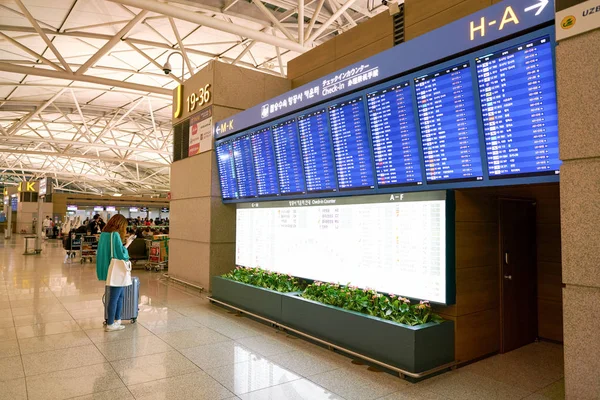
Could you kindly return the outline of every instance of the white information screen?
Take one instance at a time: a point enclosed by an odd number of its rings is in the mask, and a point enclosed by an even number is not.
[[[237,210],[236,245],[236,265],[248,267],[258,267],[312,280],[354,285],[364,288],[372,288],[382,292],[446,304],[446,192],[423,192],[418,193],[368,196],[358,196],[327,199],[309,199],[273,202],[239,204]]]

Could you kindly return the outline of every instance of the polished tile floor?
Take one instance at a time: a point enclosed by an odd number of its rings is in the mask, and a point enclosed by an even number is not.
[[[163,282],[160,274],[136,271],[141,280],[142,304],[138,322],[120,332],[104,333],[103,328],[102,284],[96,280],[94,265],[64,264],[64,252],[58,242],[46,242],[40,256],[23,256],[22,238],[18,236],[10,241],[0,240],[0,399],[179,399],[309,400],[426,399],[564,399],[562,346],[546,343],[536,343],[507,354],[496,356],[416,384],[409,383],[386,373],[370,371],[367,366],[355,364],[348,358],[276,331],[271,328],[213,306],[203,297],[198,297]]]

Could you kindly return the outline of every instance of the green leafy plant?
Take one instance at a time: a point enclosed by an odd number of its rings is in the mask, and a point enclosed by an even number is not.
[[[251,285],[273,290],[284,293],[302,291],[306,286],[305,282],[293,276],[265,270],[258,268],[249,268],[238,266],[229,273],[222,276],[224,278]]]
[[[315,282],[306,287],[302,296],[307,299],[353,311],[412,326],[424,324],[428,322],[443,322],[442,318],[432,312],[429,302],[423,300],[418,304],[411,304],[409,299],[392,295],[387,296],[370,289],[361,289],[352,285],[342,286],[338,284]]]

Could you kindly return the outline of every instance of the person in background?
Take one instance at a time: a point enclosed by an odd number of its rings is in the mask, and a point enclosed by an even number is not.
[[[145,226],[149,226],[148,227],[152,225],[152,221],[148,219],[146,219],[145,224]]]
[[[97,223],[100,231],[101,233],[106,225],[106,223],[104,222],[102,217],[99,217]]]
[[[46,238],[48,238],[51,236],[51,232],[52,222],[49,216],[46,216],[46,217],[43,222],[44,234],[45,232]]]
[[[91,234],[95,234],[98,233],[98,228],[99,230],[98,224],[99,218],[100,220],[100,216],[99,214],[95,214],[93,217],[92,221],[87,225],[87,231],[91,233]]]
[[[111,239],[113,250],[113,258],[128,261],[129,257],[128,250],[124,244],[126,237],[127,221],[123,215],[118,214],[111,217],[100,236],[97,252],[96,262],[97,276],[100,281],[106,281],[111,260]],[[110,286],[110,298],[106,299],[107,303],[106,309],[107,317],[107,324],[105,328],[107,332],[123,330],[125,326],[121,325],[121,316],[123,304],[124,291],[124,287],[118,287]]]
[[[161,222],[159,217],[156,217],[154,221],[155,226],[156,225],[160,225],[160,221]]]

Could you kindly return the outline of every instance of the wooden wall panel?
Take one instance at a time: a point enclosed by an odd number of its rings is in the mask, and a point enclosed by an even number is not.
[[[296,88],[301,86],[305,84],[320,78],[321,77],[334,72],[338,69],[335,68],[335,64],[336,63],[333,62],[323,65],[296,78],[292,79],[292,88]]]
[[[364,47],[375,43],[388,36],[393,36],[393,23],[392,18],[388,12],[384,12],[362,23],[356,27],[334,38],[335,42],[335,58],[339,59]],[[393,46],[392,42],[389,47]]]
[[[437,1],[425,0],[405,0],[405,7],[406,13],[405,36],[406,40],[411,40],[421,35],[441,27],[449,23],[469,15],[492,5],[491,0],[466,0],[458,2],[454,1],[443,1],[444,4],[454,4],[450,7],[440,6],[437,13],[430,15],[427,12],[422,14],[418,10],[414,10],[422,7],[427,3],[434,3]],[[425,18],[419,20],[419,15],[429,15]]]
[[[464,222],[456,221],[456,269],[496,265],[498,262],[498,227],[497,223],[483,222]]]
[[[553,301],[541,299],[538,299],[538,335],[542,338],[560,342],[563,342],[563,305],[562,301]]]
[[[392,47],[393,47],[393,35],[388,35],[372,43],[340,57],[336,59],[334,63],[335,67],[335,70],[339,70],[379,53]]]
[[[491,309],[485,311],[459,316],[441,315],[445,318],[455,321],[455,359],[460,363],[470,361],[499,351],[500,339],[499,309]]]
[[[314,70],[327,64],[333,63],[335,60],[335,40],[329,40],[306,53],[297,57],[294,59],[289,61],[287,65],[287,74],[288,78],[293,80]]]

